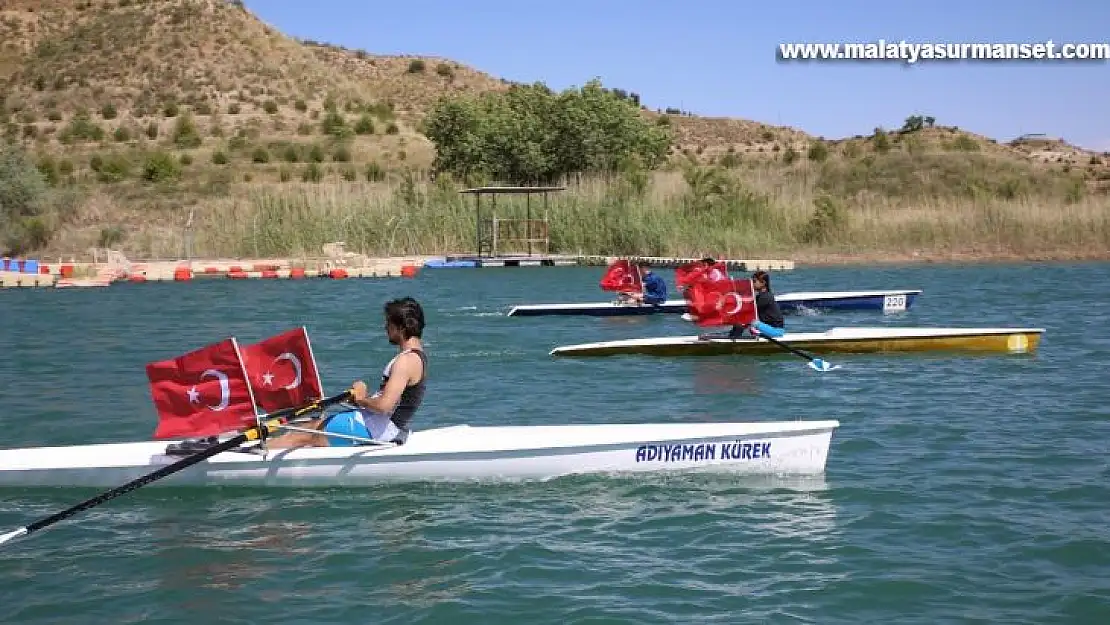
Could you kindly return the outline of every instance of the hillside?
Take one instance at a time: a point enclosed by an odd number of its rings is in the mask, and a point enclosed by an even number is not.
[[[507,90],[510,83],[448,59],[384,56],[286,37],[237,3],[224,0],[0,0],[0,124],[6,137],[23,145],[52,186],[77,193],[76,206],[42,218],[40,239],[53,250],[79,251],[95,243],[120,245],[138,254],[172,254],[180,248],[181,230],[196,210],[216,221],[221,207],[270,192],[276,184],[293,189],[302,184],[368,185],[381,194],[401,184],[424,184],[435,148],[418,130],[425,114],[441,96]],[[1089,193],[1104,193],[1110,177],[1107,159],[1059,141],[1031,138],[1006,144],[960,130],[921,123],[917,127],[837,140],[818,139],[798,130],[744,120],[705,118],[672,111],[666,117],[674,137],[671,154],[676,165],[693,160],[704,166],[719,164],[739,175],[775,176],[794,181],[797,167],[821,164],[826,179],[835,174],[854,182],[825,184],[844,193],[861,191],[859,158],[886,158],[894,169],[910,171],[928,161],[943,184],[966,185],[959,170],[973,161],[979,178],[1047,179],[1062,188],[1079,179]],[[881,187],[902,174],[890,174],[876,184]],[[644,109],[641,114],[653,119],[665,114]]]

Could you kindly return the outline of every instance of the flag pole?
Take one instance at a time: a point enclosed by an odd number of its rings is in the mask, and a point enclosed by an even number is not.
[[[264,458],[268,456],[267,439],[268,439],[267,432],[263,422],[262,413],[253,392],[253,385],[245,364],[237,338],[233,337],[231,339],[236,352],[249,394],[254,415],[255,425],[260,434],[259,441],[259,446],[263,453]]]

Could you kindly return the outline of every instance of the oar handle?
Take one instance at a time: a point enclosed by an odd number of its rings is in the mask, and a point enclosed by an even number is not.
[[[352,390],[348,390],[335,396],[315,401],[300,407],[280,410],[268,415],[264,423],[250,428],[236,436],[136,479],[9,533],[0,535],[0,544],[17,537],[26,535],[54,524],[87,509],[91,508],[196,464],[206,459],[233,448],[245,442],[258,439],[267,433],[276,429],[284,421],[319,410],[347,400],[352,396]]]

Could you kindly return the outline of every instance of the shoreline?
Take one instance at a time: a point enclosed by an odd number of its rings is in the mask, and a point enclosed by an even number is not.
[[[1110,262],[1110,249],[1100,251],[1090,250],[1079,251],[1064,250],[1030,253],[987,251],[955,251],[937,252],[920,250],[899,253],[879,252],[840,253],[836,252],[804,252],[789,254],[745,255],[749,258],[785,258],[796,266],[792,269],[864,266],[925,265],[938,264],[961,265],[977,265],[1037,263]],[[425,262],[464,254],[444,253],[443,254],[373,255],[349,254],[348,258],[305,258],[277,256],[265,258],[237,258],[227,257],[180,259],[127,259],[128,263],[141,271],[155,269],[172,272],[175,267],[190,266],[195,273],[202,273],[206,265],[222,273],[237,265],[251,267],[268,264],[285,270],[292,266],[316,265],[321,268],[344,267],[365,267],[379,270],[386,269],[385,274],[398,273],[402,265],[415,265],[418,271],[425,270]],[[109,265],[109,263],[80,259],[83,254],[52,253],[38,255],[40,265],[72,264],[84,267]],[[553,254],[549,256],[579,260],[579,267],[592,264],[581,260],[590,257],[604,257],[617,258],[630,255],[605,254],[601,255]],[[700,253],[685,255],[691,258],[701,257]],[[53,268],[49,273],[58,273]]]
[[[1067,250],[1031,253],[972,251],[952,252],[927,252],[917,251],[905,253],[881,253],[875,252],[853,253],[802,253],[793,255],[793,259],[798,267],[832,267],[866,265],[924,265],[929,264],[978,265],[1036,263],[1103,262],[1110,262],[1110,249],[1099,251],[1088,250],[1082,251]]]

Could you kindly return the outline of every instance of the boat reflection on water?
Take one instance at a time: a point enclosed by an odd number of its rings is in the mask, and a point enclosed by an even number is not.
[[[759,395],[762,387],[759,375],[759,364],[751,360],[743,359],[732,359],[728,361],[710,360],[702,360],[692,361],[691,365],[694,375],[694,394],[699,395],[732,394]]]

